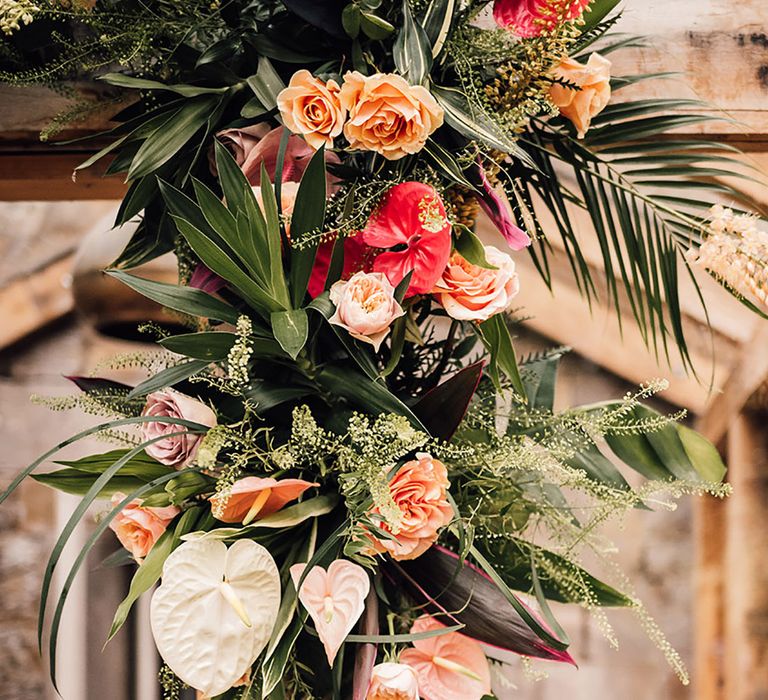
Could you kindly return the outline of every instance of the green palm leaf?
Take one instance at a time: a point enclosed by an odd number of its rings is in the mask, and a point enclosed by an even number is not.
[[[707,210],[724,197],[743,204],[746,209],[763,213],[759,204],[732,184],[734,180],[766,184],[754,168],[739,159],[740,152],[730,146],[694,136],[668,132],[724,118],[704,111],[698,100],[630,100],[612,105],[594,120],[592,129],[583,140],[577,139],[571,126],[561,119],[534,120],[522,140],[540,171],[528,175],[526,201],[549,210],[554,218],[579,291],[591,304],[598,296],[595,274],[585,258],[576,231],[574,216],[579,209],[587,212],[599,245],[605,275],[607,299],[615,308],[621,324],[623,292],[646,344],[669,362],[669,348],[674,342],[685,367],[695,372],[687,343],[679,294],[679,274],[688,267],[683,253],[700,244],[706,231]],[[530,251],[535,264],[547,284],[551,284],[548,262],[551,246],[541,239]],[[634,76],[633,81],[655,76]],[[698,284],[691,274],[700,299]]]

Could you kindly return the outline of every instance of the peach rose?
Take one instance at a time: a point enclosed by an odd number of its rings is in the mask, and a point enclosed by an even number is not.
[[[150,416],[180,418],[213,428],[217,423],[216,415],[210,408],[201,402],[172,389],[166,389],[149,394],[142,416]],[[194,458],[202,438],[201,434],[187,433],[159,440],[146,447],[145,452],[162,464],[179,468],[187,466]],[[142,424],[141,433],[144,441],[185,430],[185,428],[177,424],[153,421]]]
[[[583,138],[590,127],[592,119],[596,116],[608,105],[611,95],[610,77],[611,62],[597,53],[593,53],[585,65],[571,58],[564,58],[554,72],[554,76],[581,88],[577,90],[560,84],[553,84],[550,89],[550,98],[559,109],[561,114],[570,120],[576,128],[579,138]]]
[[[371,682],[365,700],[419,700],[418,680],[414,671],[410,666],[397,663],[383,663],[373,667]]]
[[[443,124],[444,111],[424,86],[412,86],[403,77],[393,74],[375,74],[367,77],[356,71],[345,74],[340,96],[342,107],[348,111],[349,117],[344,127],[344,134],[349,141],[351,148],[377,152],[391,161],[421,151],[428,137]]]
[[[514,262],[510,256],[492,246],[485,246],[486,260],[498,269],[486,269],[470,263],[457,252],[453,253],[440,279],[432,291],[449,316],[455,319],[465,321],[484,321],[508,308],[512,300],[519,291],[519,281]]]
[[[332,147],[334,138],[341,134],[346,115],[346,109],[339,100],[340,86],[333,80],[324,82],[316,78],[307,70],[299,70],[292,76],[288,86],[277,95],[277,105],[285,125],[291,132],[302,135],[310,146],[316,150],[324,145],[328,148]]]
[[[142,499],[134,499],[119,512],[109,524],[120,542],[137,560],[143,559],[150,551],[156,542],[165,531],[167,527],[180,511],[176,506],[161,507],[141,507]],[[126,498],[125,493],[114,493],[110,501],[114,507]]]
[[[374,548],[380,552],[388,551],[394,560],[404,560],[415,559],[425,552],[437,539],[439,530],[450,522],[453,516],[453,510],[447,499],[447,491],[449,484],[445,465],[428,454],[419,453],[416,460],[409,461],[400,468],[390,482],[390,493],[395,504],[402,512],[401,522],[398,529],[390,528],[387,523],[382,523],[381,527],[395,536],[396,540],[374,540]]]
[[[340,326],[349,332],[353,337],[370,344],[378,351],[381,344],[389,332],[390,326],[395,319],[405,314],[404,310],[395,298],[395,288],[383,273],[375,272],[358,272],[346,281],[339,281],[333,284],[330,290],[330,298],[336,307],[336,311],[329,319],[329,323]]]

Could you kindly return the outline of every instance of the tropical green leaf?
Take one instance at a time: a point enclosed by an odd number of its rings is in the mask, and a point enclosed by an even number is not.
[[[479,140],[491,148],[497,149],[509,154],[527,165],[533,167],[533,163],[529,155],[515,143],[511,141],[489,117],[477,109],[472,107],[464,94],[453,88],[440,87],[435,85],[431,89],[433,94],[444,110],[446,123],[470,140]]]
[[[210,362],[223,360],[227,358],[229,352],[237,339],[237,335],[225,332],[203,332],[170,336],[160,339],[159,344],[170,351],[191,358]]]
[[[145,140],[133,158],[127,177],[128,181],[133,181],[153,172],[176,155],[183,146],[187,144],[202,127],[219,104],[219,99],[215,96],[202,96],[188,99],[181,108],[153,131]]]
[[[408,0],[402,0],[402,26],[394,43],[393,50],[393,56],[398,72],[402,75],[411,83],[417,85],[421,85],[429,74],[432,63],[432,45],[423,27],[414,19]]]
[[[451,23],[456,7],[456,0],[432,0],[427,6],[422,25],[432,48],[432,57],[435,58],[440,55],[450,31]]]
[[[223,94],[231,88],[226,87],[212,88],[178,84],[173,85],[169,85],[156,81],[137,78],[120,73],[109,73],[97,77],[97,79],[112,85],[120,87],[145,91],[150,90],[169,91],[180,95],[184,97],[189,98],[205,95]]]
[[[239,316],[238,311],[227,304],[201,290],[158,282],[137,277],[119,270],[107,270],[106,273],[122,282],[144,296],[168,308],[194,316],[222,321],[235,325]]]
[[[274,68],[270,60],[264,56],[260,56],[256,74],[247,78],[247,83],[266,110],[273,110],[276,106],[277,95],[285,86],[281,78]]]
[[[485,251],[485,247],[479,237],[470,229],[463,225],[457,225],[459,232],[455,239],[455,250],[464,258],[469,262],[479,267],[490,269],[498,269],[497,267],[489,263],[486,257]]]
[[[304,300],[314,264],[319,243],[318,235],[322,230],[324,224],[326,207],[326,183],[325,150],[322,146],[314,155],[308,164],[300,183],[291,220],[291,255],[290,282],[291,298],[294,308],[300,307]],[[307,241],[307,236],[313,237]]]
[[[333,395],[343,396],[353,405],[357,405],[375,414],[382,413],[393,413],[404,416],[419,430],[428,433],[426,428],[411,410],[382,384],[363,375],[349,369],[327,364],[318,374],[316,379],[320,385]]]
[[[271,317],[272,328],[276,339],[280,345],[294,361],[307,342],[309,327],[306,309],[291,310],[274,312]]]
[[[81,496],[87,493],[98,477],[98,474],[88,473],[68,468],[42,474],[31,475],[33,479],[38,482],[62,492]],[[109,483],[98,492],[98,498],[109,498],[116,493],[130,492],[152,479],[143,480],[135,476],[117,475],[111,479]],[[169,473],[167,469],[161,473]]]
[[[190,360],[167,368],[159,372],[138,385],[128,394],[128,399],[146,395],[154,391],[172,387],[177,384],[200,372],[210,364],[208,360]]]
[[[500,385],[499,371],[503,372],[510,380],[516,392],[525,398],[525,389],[519,370],[511,336],[503,314],[497,314],[490,319],[478,325],[478,329],[482,340],[489,353],[490,359],[489,371],[497,386]]]

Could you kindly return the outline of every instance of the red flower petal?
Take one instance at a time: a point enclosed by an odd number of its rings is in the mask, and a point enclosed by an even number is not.
[[[430,292],[446,266],[451,250],[451,225],[447,218],[445,207],[437,192],[429,185],[418,182],[405,182],[389,189],[368,222],[362,236],[364,243],[377,248],[390,248],[404,246],[404,248],[380,254],[375,260],[373,266],[374,271],[383,272],[393,285],[397,285],[409,272],[414,271],[406,296]]]

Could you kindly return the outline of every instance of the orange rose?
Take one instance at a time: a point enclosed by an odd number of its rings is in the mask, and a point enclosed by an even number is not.
[[[585,65],[571,58],[563,59],[554,72],[555,77],[578,86],[578,90],[559,84],[553,84],[550,89],[550,97],[561,113],[573,123],[577,130],[579,138],[583,138],[590,127],[591,120],[601,112],[608,104],[611,96],[610,77],[611,62],[594,52]]]
[[[351,148],[377,152],[391,161],[420,151],[431,134],[443,124],[444,111],[427,89],[421,86],[411,86],[402,76],[380,73],[367,77],[356,71],[346,73],[340,95],[342,107],[348,111],[349,118],[344,128],[344,134],[349,141]]]
[[[390,482],[390,493],[395,504],[403,512],[399,528],[390,528],[387,523],[382,523],[381,527],[394,535],[396,539],[374,540],[375,549],[380,552],[388,551],[394,560],[404,560],[415,559],[425,552],[437,539],[439,530],[450,522],[453,516],[453,510],[447,499],[447,491],[449,484],[445,465],[428,454],[419,453],[416,460],[409,461],[400,468]]]
[[[511,257],[492,246],[485,246],[486,260],[498,269],[486,269],[470,263],[457,252],[453,253],[440,279],[432,291],[449,316],[455,319],[465,321],[484,321],[501,312],[505,311],[519,291],[519,281],[514,262]]]
[[[162,507],[141,507],[141,499],[134,499],[119,512],[110,523],[109,527],[114,531],[121,544],[138,560],[146,556],[180,510],[174,506]],[[125,499],[125,494],[114,493],[111,500],[113,507]]]
[[[292,76],[288,86],[277,95],[277,104],[285,126],[292,132],[303,135],[308,145],[317,150],[324,145],[328,148],[332,147],[334,138],[341,134],[347,111],[340,102],[339,95],[340,89],[338,84],[332,80],[324,82],[316,78],[307,70],[299,70]]]

